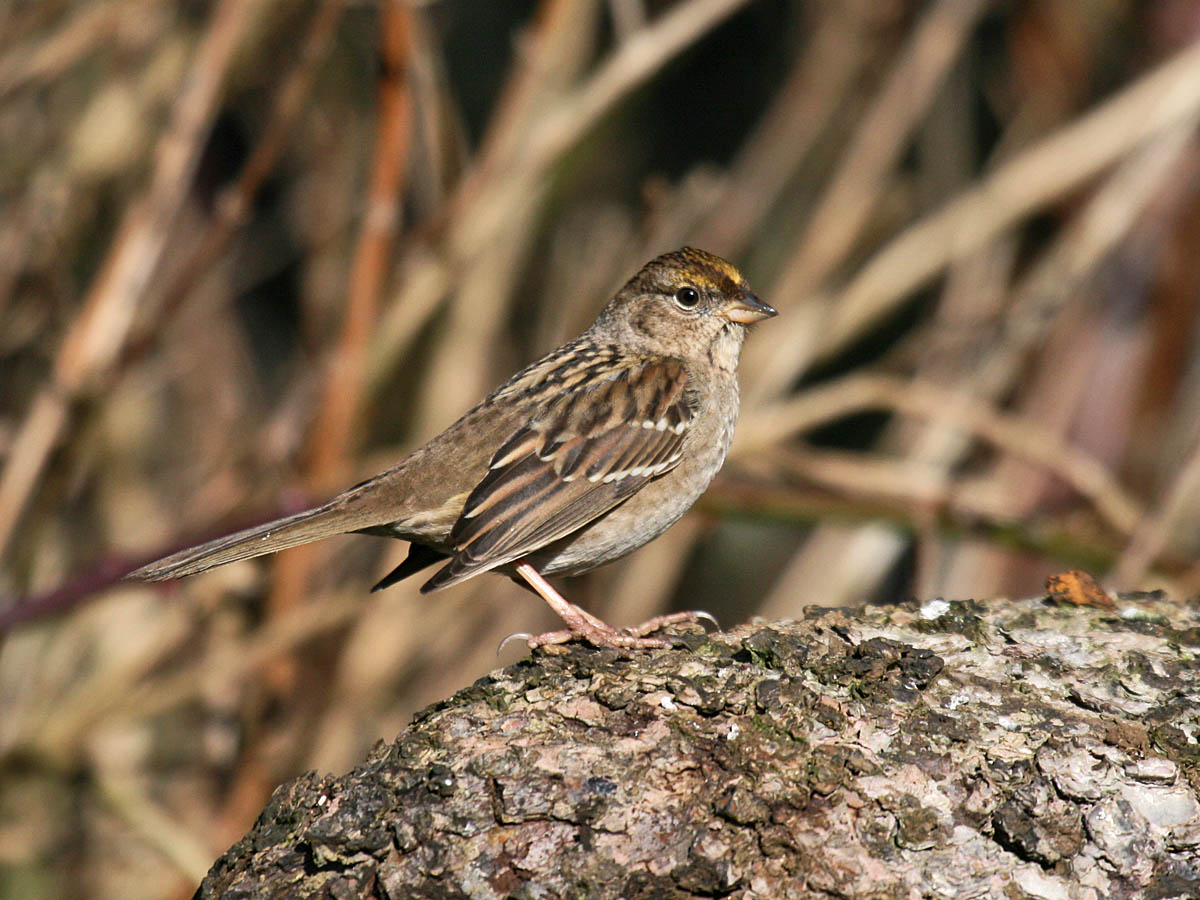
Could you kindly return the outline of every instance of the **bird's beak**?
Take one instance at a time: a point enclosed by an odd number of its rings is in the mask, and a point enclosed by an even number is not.
[[[776,316],[777,312],[774,308],[762,301],[749,291],[745,291],[727,305],[719,314],[734,323],[747,325]]]

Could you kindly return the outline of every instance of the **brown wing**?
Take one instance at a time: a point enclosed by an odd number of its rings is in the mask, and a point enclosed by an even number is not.
[[[449,537],[456,554],[421,590],[435,590],[522,557],[586,525],[677,464],[693,414],[685,398],[686,374],[679,360],[665,359],[641,363],[581,384],[558,398],[543,414],[511,436],[493,457],[488,473],[470,495]]]

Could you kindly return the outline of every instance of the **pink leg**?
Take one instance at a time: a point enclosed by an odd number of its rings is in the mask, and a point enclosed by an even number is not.
[[[696,620],[707,615],[702,613],[678,613],[657,617],[631,629],[621,630],[615,629],[576,605],[571,603],[558,593],[532,565],[522,561],[513,568],[547,603],[567,623],[567,630],[527,636],[530,648],[552,644],[564,643],[578,636],[595,646],[622,649],[655,649],[671,647],[670,641],[664,638],[653,638],[644,636],[667,625]]]

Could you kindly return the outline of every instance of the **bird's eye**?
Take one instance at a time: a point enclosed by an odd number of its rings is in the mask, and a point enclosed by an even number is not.
[[[675,303],[682,309],[693,309],[699,304],[701,297],[700,293],[695,287],[689,286],[685,286],[676,291],[674,297]]]

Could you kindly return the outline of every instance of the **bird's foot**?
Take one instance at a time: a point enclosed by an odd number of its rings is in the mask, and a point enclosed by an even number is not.
[[[500,644],[501,650],[509,640],[524,639],[530,648],[561,644],[579,638],[597,647],[621,650],[640,649],[664,649],[673,646],[668,638],[648,636],[662,628],[682,622],[694,622],[706,619],[718,627],[715,618],[706,612],[680,612],[655,617],[631,628],[616,629],[564,598],[527,561],[514,565],[515,572],[531,586],[563,620],[568,629],[533,635],[525,633],[513,634]]]
[[[620,629],[614,628],[572,604],[572,610],[562,616],[570,628],[540,634],[518,633],[509,636],[501,643],[499,651],[511,640],[524,640],[530,649],[561,644],[580,639],[598,648],[609,648],[618,650],[643,649],[666,649],[674,645],[670,637],[651,637],[653,633],[675,624],[707,621],[719,628],[717,621],[711,614],[701,611],[687,611],[658,616],[630,628]]]

